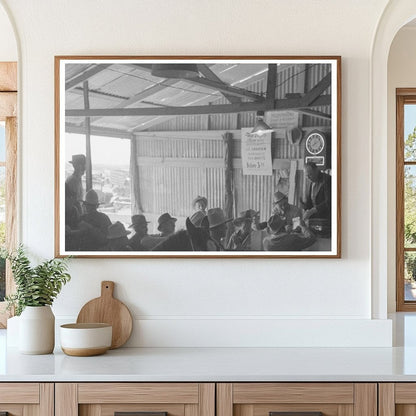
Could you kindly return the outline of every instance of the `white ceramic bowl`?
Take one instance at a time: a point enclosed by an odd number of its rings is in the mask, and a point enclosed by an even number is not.
[[[61,325],[60,330],[60,334],[61,348],[65,354],[75,356],[89,356],[102,354],[110,348],[112,339],[112,326],[105,323],[72,323],[70,324]]]

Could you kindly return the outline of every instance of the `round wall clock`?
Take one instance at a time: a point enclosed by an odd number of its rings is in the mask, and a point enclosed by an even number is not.
[[[320,133],[316,132],[312,132],[307,136],[306,141],[306,149],[310,155],[317,155],[321,153],[324,149],[325,145],[325,141],[324,136]]]
[[[304,144],[305,154],[305,163],[312,162],[321,168],[325,169],[330,167],[330,142],[326,134],[318,130],[310,131],[306,136]]]

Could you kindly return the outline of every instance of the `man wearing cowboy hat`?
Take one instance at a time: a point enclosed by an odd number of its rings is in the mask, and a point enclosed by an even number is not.
[[[307,185],[306,194],[306,200],[300,200],[305,210],[303,217],[305,221],[312,218],[318,218],[330,221],[331,219],[331,176],[320,170],[316,164],[312,162],[306,163],[304,168],[306,176],[309,180]]]
[[[293,220],[296,218],[302,218],[302,210],[296,206],[288,203],[288,196],[279,191],[274,193],[274,200],[273,204],[272,215],[277,215],[284,219],[286,224],[286,231],[290,232],[293,228]]]
[[[227,223],[233,219],[226,219],[223,210],[220,208],[213,208],[208,210],[207,215],[202,221],[202,228],[205,228],[209,230],[210,236],[214,242],[217,248],[217,251],[224,251],[223,239],[225,238],[227,230]]]
[[[269,251],[300,251],[312,245],[316,241],[316,237],[306,225],[303,220],[300,220],[300,232],[289,232],[285,230],[286,223],[284,219],[277,215],[272,215],[268,221],[267,224],[270,235],[264,238],[263,242],[264,250]]]
[[[169,213],[163,213],[158,219],[158,229],[161,233],[160,236],[163,237],[167,237],[175,232],[175,230],[177,218],[173,218]]]
[[[129,241],[127,237],[131,232],[125,229],[124,225],[118,221],[109,226],[107,235],[108,243],[106,249],[109,251],[131,251],[132,249],[128,243]]]
[[[176,223],[177,219],[172,217],[169,213],[163,213],[158,219],[158,229],[161,233],[157,235],[147,235],[141,239],[141,243],[147,250],[151,250],[159,244],[167,239],[171,235],[175,232]]]
[[[111,224],[111,221],[106,214],[97,211],[99,204],[98,196],[96,190],[89,190],[86,195],[85,200],[83,203],[84,207],[86,213],[80,217],[81,224],[86,225],[86,229],[81,240],[80,249],[83,251],[97,251],[104,250],[107,243],[107,238],[108,228]]]
[[[148,223],[149,223],[146,219],[144,215],[133,215],[131,218],[132,224],[128,227],[134,229],[135,233],[129,240],[129,245],[132,249],[136,251],[145,251],[148,249],[142,245],[141,240],[147,235],[148,231]]]
[[[251,209],[241,212],[239,217],[233,220],[234,230],[233,234],[231,236],[227,245],[227,250],[240,251],[247,251],[251,250],[251,235],[253,231],[252,226],[253,219],[258,216],[259,212]]]
[[[78,209],[80,215],[83,213],[82,208],[82,202],[84,198],[84,191],[82,183],[82,176],[84,175],[86,168],[86,159],[85,155],[81,154],[72,155],[72,160],[68,162],[73,165],[73,173],[66,179],[65,183],[68,185],[69,189],[75,196],[76,201],[74,206]]]

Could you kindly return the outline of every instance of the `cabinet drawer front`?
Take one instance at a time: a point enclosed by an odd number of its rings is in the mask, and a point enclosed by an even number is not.
[[[101,383],[80,383],[78,386],[78,403],[82,404],[95,403],[185,403],[199,403],[199,389],[197,383],[186,383],[182,384],[178,383],[113,383],[109,384]]]
[[[320,416],[339,416],[341,408],[343,409],[347,409],[353,405],[325,404],[320,403],[312,404],[302,404],[296,403],[288,404],[274,403],[276,404],[260,405],[234,405],[234,410],[233,415],[236,416],[292,416],[318,416],[320,413]]]
[[[353,384],[349,383],[235,383],[233,386],[233,402],[242,404],[269,403],[326,403],[349,404],[354,403],[354,389]]]
[[[400,404],[415,404],[416,402],[416,383],[396,383],[395,386],[395,403]]]
[[[152,405],[140,404],[83,404],[79,406],[79,415],[84,415],[114,416],[118,413],[136,414],[138,415],[142,412],[146,412],[150,411],[159,412],[157,411],[167,412],[169,416],[185,416],[185,405],[175,404]]]
[[[38,383],[0,383],[0,403],[10,403],[33,404],[39,404],[40,396]]]

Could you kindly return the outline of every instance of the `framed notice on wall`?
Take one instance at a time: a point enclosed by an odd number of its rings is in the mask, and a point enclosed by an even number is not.
[[[341,58],[336,57],[136,57],[57,56],[55,60],[56,182],[56,255],[86,257],[254,257],[340,257],[340,148]]]
[[[252,132],[253,128],[244,128],[241,132],[241,145],[242,163],[243,175],[272,175],[271,139],[271,133],[267,133],[260,135]]]

